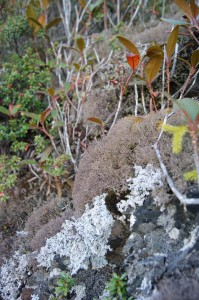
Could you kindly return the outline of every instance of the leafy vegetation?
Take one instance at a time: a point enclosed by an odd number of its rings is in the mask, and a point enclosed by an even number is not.
[[[55,288],[55,293],[56,297],[55,298],[52,294],[50,297],[51,300],[56,299],[63,299],[63,297],[67,297],[67,296],[71,289],[74,285],[75,281],[69,274],[70,273],[62,272],[60,275],[59,279],[57,281],[57,286]]]
[[[13,156],[9,157],[5,155],[0,155],[0,196],[2,201],[4,201],[8,199],[8,195],[4,193],[4,191],[11,188],[15,186],[16,181],[17,177],[17,170],[18,172],[20,168],[19,163],[21,159],[17,156]]]
[[[109,298],[106,299],[113,300],[133,300],[133,297],[128,297],[127,288],[127,277],[126,273],[125,273],[120,276],[115,273],[114,273],[110,281],[107,283],[106,288],[106,289],[109,293]]]

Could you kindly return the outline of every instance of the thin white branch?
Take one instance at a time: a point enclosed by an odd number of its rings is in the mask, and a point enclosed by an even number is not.
[[[129,30],[130,26],[131,27],[134,20],[138,13],[142,3],[142,0],[139,0],[139,3],[138,3],[135,11],[132,17],[131,18],[126,30],[126,31]]]
[[[107,16],[111,25],[114,27],[112,28],[116,28],[116,26],[113,22],[110,15],[109,14],[108,12],[107,15]]]
[[[189,94],[189,92],[193,87],[195,85],[197,78],[198,80],[199,69],[194,75],[192,79],[194,81],[192,83],[185,93],[184,95],[185,97],[188,92]]]
[[[30,164],[28,165],[30,170],[36,178],[37,178],[41,180],[41,177],[35,172]],[[29,179],[31,180],[27,182],[29,182],[33,180],[34,179]]]
[[[121,19],[123,20],[127,13],[134,3],[134,0],[132,0],[130,4],[128,5],[123,14]]]
[[[120,112],[122,102],[123,98],[123,94],[121,90],[120,92],[119,99],[117,108],[113,121],[109,130],[108,135],[110,133],[117,120],[119,112]]]
[[[79,14],[76,4],[75,6],[76,18],[76,22],[75,33],[77,34],[79,30],[79,26],[83,18],[86,11],[92,0],[89,0],[86,4],[80,15]]]
[[[179,43],[176,43],[175,48],[174,56],[173,59],[173,63],[172,68],[170,73],[170,77],[174,77],[173,76],[175,72],[177,60],[177,58],[179,50]]]
[[[134,84],[135,98],[135,116],[137,116],[138,112],[138,91],[137,84]]]
[[[198,242],[199,234],[199,226],[196,227],[196,229],[195,227],[191,233],[189,242],[185,245],[178,251],[183,252],[190,252],[196,244],[197,240]]]
[[[71,160],[74,165],[75,165],[76,162],[72,154],[70,146],[68,134],[67,127],[67,118],[65,117],[64,123],[65,121],[64,130],[64,136],[66,147],[65,152],[66,150],[66,154],[69,154]]]

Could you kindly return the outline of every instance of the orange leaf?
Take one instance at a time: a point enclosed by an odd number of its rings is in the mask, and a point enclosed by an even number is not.
[[[46,18],[44,14],[42,15],[40,15],[38,19],[38,22],[43,26],[41,27],[45,27],[46,23]]]
[[[100,119],[96,117],[91,117],[87,119],[89,121],[97,124],[103,127],[104,127],[104,122]]]
[[[134,70],[136,69],[138,65],[140,60],[140,56],[137,54],[131,53],[127,53],[126,55],[127,61],[131,68]]]

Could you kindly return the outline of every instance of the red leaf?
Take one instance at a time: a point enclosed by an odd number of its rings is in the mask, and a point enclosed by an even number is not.
[[[127,61],[131,68],[134,70],[136,69],[138,65],[140,60],[140,56],[137,54],[131,53],[127,53],[126,55]]]

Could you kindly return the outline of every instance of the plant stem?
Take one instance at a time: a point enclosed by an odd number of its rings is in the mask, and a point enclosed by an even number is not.
[[[186,89],[187,89],[187,87],[191,80],[193,76],[196,71],[196,70],[193,66],[190,71],[187,79],[183,87],[180,97],[180,100],[182,98],[184,94]]]
[[[170,61],[167,61],[166,66],[167,83],[167,91],[168,95],[167,102],[167,108],[169,108],[170,104],[170,69],[169,71],[170,67]]]
[[[117,109],[115,114],[114,119],[111,125],[109,132],[111,131],[117,120],[118,115],[121,107],[123,96],[128,84],[134,73],[134,71],[132,71],[128,78],[127,79],[127,80],[124,87],[121,86],[121,88],[119,96],[119,100]]]

